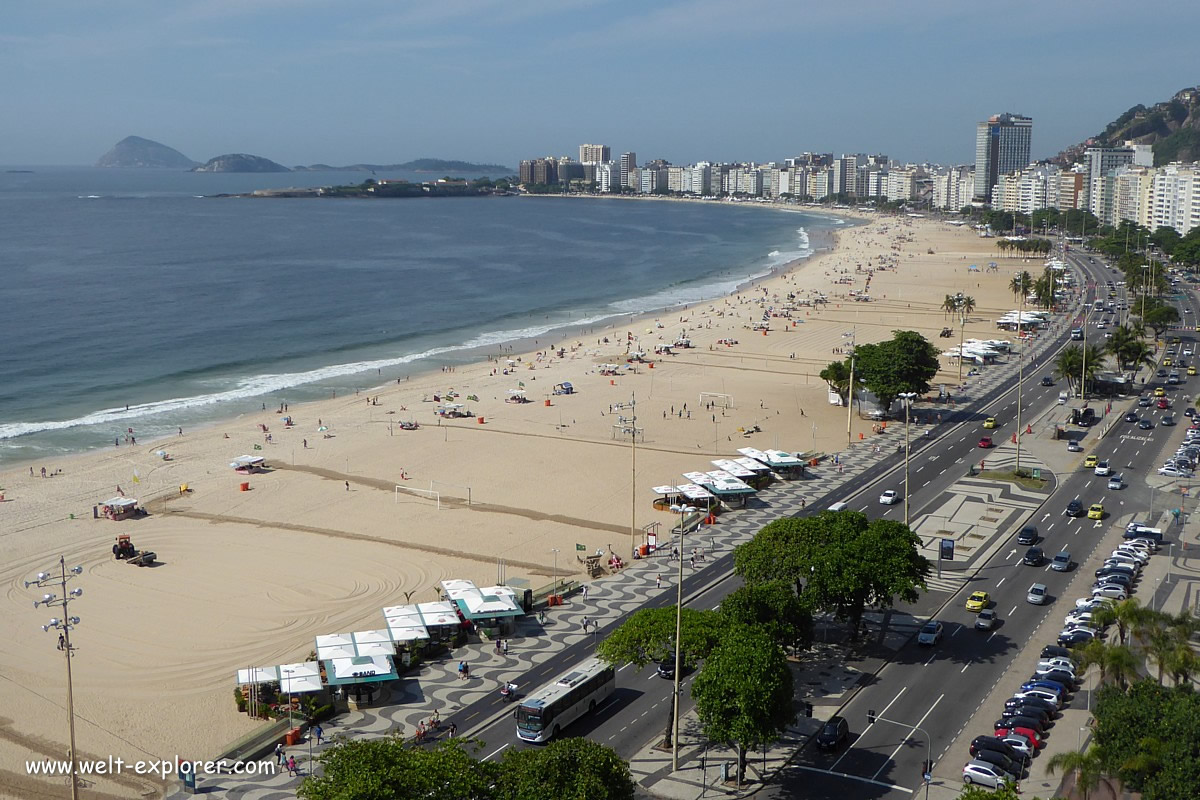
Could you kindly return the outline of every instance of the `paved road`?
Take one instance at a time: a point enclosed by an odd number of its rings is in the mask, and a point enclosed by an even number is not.
[[[907,798],[922,785],[921,773],[928,749],[935,763],[957,736],[1046,614],[1062,615],[1073,598],[1060,596],[1074,575],[1020,564],[1025,548],[1014,544],[1000,549],[938,615],[947,628],[942,645],[925,650],[910,642],[879,674],[876,681],[858,694],[844,710],[854,735],[847,749],[828,755],[807,747],[768,793],[776,797],[839,798]],[[1125,473],[1130,486],[1121,492],[1107,490],[1107,480],[1088,469],[1063,475],[1059,488],[1034,518],[1042,538],[1039,543],[1050,556],[1062,549],[1071,551],[1074,562],[1084,563],[1095,547],[1100,529],[1118,516],[1146,508],[1149,493],[1142,478],[1155,473],[1168,440],[1177,429],[1156,424],[1165,411],[1139,409],[1156,421],[1153,430],[1145,431],[1117,420],[1117,428],[1090,449]],[[972,629],[974,614],[964,611],[965,596],[978,589],[990,592],[1001,622],[995,631],[983,634]],[[1076,496],[1086,504],[1104,501],[1107,517],[1103,523],[1064,516],[1065,503]],[[1054,402],[1058,389],[1034,387],[1022,398],[1032,410]],[[1041,607],[1028,604],[1023,597],[1033,581],[1048,585],[1052,603]],[[1013,402],[991,407],[1003,430],[1012,430]],[[903,725],[865,722],[868,708]],[[1186,387],[1167,387],[1168,396],[1185,394]],[[1189,343],[1195,334],[1171,332]],[[1196,314],[1195,299],[1189,296],[1188,303]]]

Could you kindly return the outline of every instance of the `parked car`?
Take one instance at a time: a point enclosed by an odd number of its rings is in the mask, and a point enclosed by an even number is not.
[[[973,760],[964,765],[963,772],[963,780],[966,785],[978,785],[993,789],[997,789],[1015,784],[1016,778],[992,764],[981,761]]]
[[[1040,736],[1044,734],[1046,725],[1039,719],[1032,717],[1016,715],[1005,718],[1002,717],[993,723],[994,729],[1003,728],[1026,728],[1034,731]]]
[[[1018,726],[1013,727],[997,728],[993,731],[997,737],[1004,738],[1012,734],[1016,734],[1024,736],[1033,743],[1034,747],[1039,748],[1043,746],[1043,736],[1035,730]]]
[[[1010,744],[1006,743],[998,737],[990,736],[977,736],[971,742],[969,748],[970,755],[974,756],[982,750],[988,750],[1002,753],[1010,758],[1014,758],[1019,754]]]
[[[1056,640],[1060,646],[1073,646],[1085,644],[1095,638],[1094,634],[1087,630],[1078,628],[1062,630]]]
[[[1049,699],[1036,697],[1029,695],[1020,693],[1010,698],[1005,701],[1005,708],[1009,707],[1030,706],[1040,708],[1049,713],[1051,719],[1058,717],[1058,705],[1056,701]]]
[[[847,720],[843,717],[835,715],[826,722],[816,736],[816,744],[823,749],[834,749],[846,741],[849,735],[849,728]]]
[[[974,760],[989,763],[1009,774],[1019,777],[1023,771],[1018,761],[1009,757],[1005,754],[994,750],[982,750],[976,755]]]
[[[1091,594],[1095,597],[1101,597],[1120,601],[1127,599],[1128,595],[1126,588],[1115,584],[1105,584],[1098,587],[1093,587]]]
[[[1071,564],[1071,554],[1067,551],[1062,551],[1053,558],[1051,565],[1051,570],[1062,572],[1069,571]]]
[[[1010,733],[999,740],[1010,746],[1020,759],[1027,763],[1033,758],[1035,751],[1035,746],[1031,740],[1024,736],[1014,733]]]
[[[943,624],[935,620],[929,620],[921,629],[918,635],[917,641],[919,645],[927,645],[931,646],[937,644],[940,640],[943,634]]]
[[[1081,445],[1077,441],[1073,440],[1069,440],[1067,444],[1067,448],[1068,452],[1081,452],[1083,449]]]
[[[1048,645],[1043,647],[1040,654],[1040,658],[1064,657],[1068,658],[1072,657],[1072,653],[1069,649],[1052,645]]]

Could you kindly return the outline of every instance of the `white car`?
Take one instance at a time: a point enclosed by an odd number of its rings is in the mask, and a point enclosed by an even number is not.
[[[1043,670],[1047,672],[1057,669],[1063,670],[1075,675],[1077,667],[1070,659],[1060,658],[1042,660],[1038,662],[1038,670]]]
[[[889,505],[896,503],[901,499],[900,494],[895,490],[888,489],[884,491],[879,497],[879,503]]]
[[[1062,708],[1063,701],[1056,692],[1053,692],[1048,689],[1038,687],[1034,687],[1014,694],[1012,697],[1021,699],[1028,698],[1043,700],[1054,704],[1055,708]]]
[[[1139,573],[1142,567],[1141,563],[1135,561],[1125,557],[1114,556],[1105,560],[1103,564],[1104,568],[1113,567],[1118,567],[1132,570],[1135,574]]]
[[[1034,749],[1029,739],[1022,735],[1015,733],[1011,733],[1001,738],[1015,752],[1024,759],[1032,759],[1034,753]]]
[[[1002,770],[998,767],[987,762],[972,760],[963,767],[963,782],[969,785],[975,784],[994,789],[1015,783],[1015,777]]]
[[[1088,610],[1093,610],[1104,606],[1107,602],[1104,598],[1086,597],[1077,599],[1075,605],[1077,611]]]
[[[1128,593],[1124,587],[1114,584],[1109,584],[1096,587],[1092,590],[1092,596],[1098,598],[1104,598],[1118,600],[1118,601],[1127,599]]]
[[[1066,615],[1064,619],[1064,625],[1069,626],[1087,625],[1091,626],[1094,619],[1094,610],[1089,610],[1077,609]]]
[[[1111,469],[1107,460],[1100,460],[1094,469],[1094,474],[1098,476],[1106,477],[1111,474]]]
[[[1158,469],[1158,474],[1163,476],[1174,477],[1190,477],[1191,473],[1173,466],[1168,465]]]
[[[1112,557],[1128,559],[1132,559],[1143,565],[1149,561],[1149,555],[1139,549],[1131,547],[1119,547],[1112,552]]]

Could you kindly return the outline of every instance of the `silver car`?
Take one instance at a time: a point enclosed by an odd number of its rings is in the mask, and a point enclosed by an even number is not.
[[[972,760],[963,767],[963,782],[969,785],[975,784],[995,789],[1014,784],[1017,778],[1002,770],[998,766],[978,760]]]

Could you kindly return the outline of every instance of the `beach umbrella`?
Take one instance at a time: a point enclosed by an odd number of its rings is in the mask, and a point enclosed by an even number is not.
[[[317,429],[319,433],[325,431],[329,428],[326,426],[321,426]]]
[[[988,262],[988,266],[990,267],[994,267],[998,266],[997,262],[991,261],[992,262]]]

